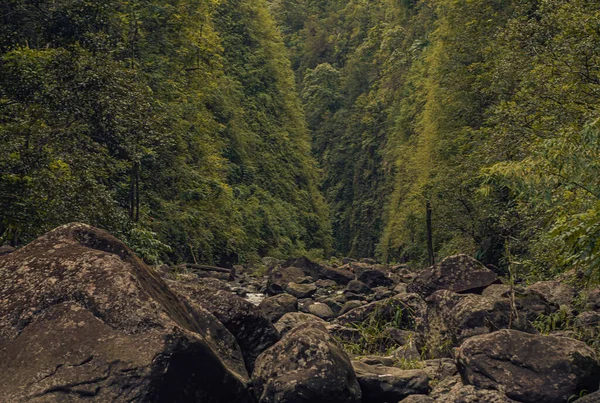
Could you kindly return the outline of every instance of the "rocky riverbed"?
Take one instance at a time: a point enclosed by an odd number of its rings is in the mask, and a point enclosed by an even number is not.
[[[233,277],[217,272],[148,267],[120,241],[104,231],[76,222],[56,229],[23,248],[4,251],[0,259],[0,402],[280,402],[431,403],[522,402],[533,403],[600,402],[600,366],[594,344],[600,319],[600,289],[579,290],[555,280],[518,288],[505,285],[492,270],[465,255],[452,256],[428,269],[416,273],[405,266],[381,266],[370,260],[346,260],[338,267],[321,265],[302,257],[283,261],[266,258],[267,274],[259,277],[238,267]],[[574,319],[570,329],[554,326],[562,315]],[[539,333],[545,322],[547,332]]]

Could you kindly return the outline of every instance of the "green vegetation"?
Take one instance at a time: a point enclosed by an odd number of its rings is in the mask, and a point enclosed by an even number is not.
[[[81,220],[107,229],[123,238],[151,263],[161,260],[227,264],[256,261],[263,255],[286,256],[302,253],[325,258],[330,256],[377,257],[383,261],[426,263],[460,251],[504,269],[518,260],[520,276],[550,277],[576,266],[591,280],[600,281],[600,3],[592,0],[369,0],[210,0],[58,1],[8,0],[0,5],[0,241],[21,245],[59,224]]]
[[[325,204],[317,188],[317,171],[309,150],[309,140],[285,49],[264,2],[196,0],[90,1],[69,0],[49,1],[11,0],[0,5],[0,216],[0,241],[21,245],[53,227],[72,221],[81,221],[102,227],[122,237],[151,263],[163,260],[228,264],[255,260],[262,255],[286,256],[307,251],[328,252],[331,244]]]
[[[583,268],[591,278],[598,274],[600,250],[598,167],[600,68],[600,3],[589,0],[483,0],[337,1],[271,0],[271,6],[290,49],[313,142],[314,153],[324,168],[324,193],[330,205],[336,251],[353,256],[377,256],[384,261],[428,262],[428,237],[438,259],[457,252],[468,252],[484,262],[507,268],[509,261],[505,250],[523,264],[522,273],[546,278],[574,265]],[[432,229],[429,234],[425,220],[429,205],[432,213]]]

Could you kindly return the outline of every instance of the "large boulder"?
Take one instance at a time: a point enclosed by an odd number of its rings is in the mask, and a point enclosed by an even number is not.
[[[467,338],[477,335],[490,333],[498,329],[509,328],[521,330],[526,332],[535,333],[535,329],[527,319],[527,315],[517,310],[515,315],[508,299],[495,299],[472,294],[459,294],[445,290],[441,290],[434,293],[428,298],[426,342],[428,349],[427,354],[432,357],[445,357],[450,356],[452,348],[458,346]]]
[[[252,381],[256,397],[260,403],[307,403],[318,402],[341,403],[359,403],[361,399],[361,391],[349,358],[337,345],[332,337],[327,333],[321,324],[298,326],[289,332],[276,344],[267,350],[257,359]]]
[[[352,364],[362,391],[363,397],[363,401],[371,403],[376,403],[397,402],[412,394],[426,394],[429,390],[429,377],[423,370],[404,370],[393,367],[378,365],[369,365],[359,361],[353,361]]]
[[[271,322],[275,322],[288,312],[294,312],[298,310],[298,299],[290,294],[281,294],[266,298],[260,303],[259,308]]]
[[[565,403],[572,395],[577,395],[584,390],[591,392],[598,389],[600,377],[600,367],[594,351],[583,342],[563,337],[534,335],[514,330],[501,330],[490,334],[473,337],[462,344],[457,354],[457,366],[464,382],[478,388],[497,390],[502,392],[512,399],[526,403],[542,402],[551,403]]]
[[[252,401],[246,386],[248,377],[239,348],[230,334],[210,313],[193,307],[177,297],[159,276],[121,242],[106,232],[83,224],[74,223],[60,227],[15,252],[0,258],[0,355],[3,361],[0,376],[0,401],[10,403],[35,402],[70,402],[82,399],[92,402],[195,402]]]
[[[288,293],[299,299],[308,298],[312,297],[317,290],[316,284],[312,283],[299,284],[294,282],[291,282],[286,285],[285,290]]]
[[[258,307],[246,300],[217,285],[211,286],[207,283],[195,283],[176,281],[168,281],[168,286],[184,299],[201,306],[214,315],[231,333],[237,341],[241,349],[247,369],[251,372],[254,366],[254,362],[261,353],[279,340],[279,334],[271,322]]]
[[[408,291],[426,297],[438,290],[447,290],[459,293],[480,293],[488,286],[497,280],[497,275],[482,264],[476,260],[466,255],[455,255],[446,258],[433,266],[420,272],[416,278],[409,284]]]
[[[307,276],[302,268],[294,267],[274,267],[269,273],[267,283],[267,289],[266,291],[268,295],[275,295],[284,293],[288,284],[294,282],[299,282]]]
[[[310,323],[325,326],[328,324],[324,320],[312,314],[305,313],[301,312],[290,312],[282,316],[275,324],[276,329],[277,329],[282,337],[291,330],[301,324],[308,324]]]
[[[338,285],[345,285],[354,278],[354,274],[351,271],[339,268],[327,267],[311,261],[305,257],[301,257],[295,258],[288,259],[285,263],[281,264],[283,268],[292,267],[303,269],[302,271],[316,280],[321,279],[327,279],[335,281]]]
[[[383,271],[377,270],[365,270],[358,276],[358,280],[364,283],[371,288],[380,287],[390,287],[394,286],[394,281],[389,277]]]
[[[527,287],[527,290],[538,294],[544,297],[546,300],[559,306],[563,306],[567,308],[571,308],[576,294],[575,290],[571,285],[556,281],[540,281],[542,282],[537,282]]]

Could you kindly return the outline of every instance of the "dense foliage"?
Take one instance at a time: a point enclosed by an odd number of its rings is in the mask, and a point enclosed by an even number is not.
[[[498,267],[525,267],[531,274],[550,275],[575,265],[584,268],[590,277],[600,272],[600,112],[600,3],[590,0],[258,0],[218,0],[52,1],[8,0],[0,5],[0,231],[3,242],[24,243],[55,225],[75,220],[89,222],[120,234],[151,262],[161,259],[231,263],[273,254],[281,257],[302,252],[379,257],[382,261],[426,261],[463,251]]]
[[[61,0],[55,1],[5,0],[0,7],[0,237],[5,241],[21,245],[57,225],[78,220],[103,227],[125,238],[146,260],[200,261],[230,264],[268,254],[282,256],[312,250],[327,251],[330,246],[327,211],[317,188],[317,170],[310,154],[308,133],[301,112],[285,48],[263,1],[163,0],[103,1]]]
[[[336,249],[352,255],[376,254],[384,260],[427,261],[427,206],[431,206],[433,248],[437,257],[468,251],[484,262],[506,267],[510,255],[539,275],[583,264],[590,273],[598,272],[600,249],[600,215],[598,169],[600,70],[600,3],[590,0],[481,0],[337,1],[273,0],[270,6],[281,24],[298,79],[317,158],[323,164],[325,194],[331,206]]]

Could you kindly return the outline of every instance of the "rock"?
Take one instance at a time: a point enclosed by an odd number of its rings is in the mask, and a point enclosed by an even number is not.
[[[317,302],[321,302],[326,305],[331,309],[335,316],[337,316],[341,310],[342,309],[342,305],[337,301],[345,301],[345,298],[337,299],[339,298],[333,297],[331,298],[321,298],[317,300]]]
[[[359,260],[360,263],[373,265],[377,264],[377,261],[375,259],[369,258],[363,258]]]
[[[498,329],[511,328],[533,333],[537,332],[522,311],[517,318],[512,313],[509,299],[494,299],[472,294],[458,294],[445,290],[440,290],[431,295],[428,299],[426,343],[428,347],[427,354],[432,358],[446,357],[450,356],[452,347],[457,347],[467,338],[477,335],[490,333]]]
[[[338,285],[335,281],[327,279],[320,279],[315,282],[318,288],[334,289],[338,287]]]
[[[596,392],[589,394],[577,400],[577,403],[600,403],[600,392]]]
[[[348,356],[338,347],[333,338],[318,326],[308,325],[295,328],[290,331],[276,344],[264,352],[257,360],[252,382],[256,397],[259,403],[275,402],[282,403],[322,402],[339,403],[361,403],[361,390]]]
[[[369,288],[382,287],[394,287],[394,281],[390,278],[383,272],[378,270],[366,270],[359,275],[358,280],[366,284]]]
[[[275,295],[284,293],[286,288],[289,283],[299,281],[307,276],[302,268],[292,267],[283,267],[285,268],[275,267],[269,272],[267,283],[267,295]]]
[[[360,306],[364,305],[363,301],[356,300],[352,300],[345,303],[339,313],[339,315],[342,315],[351,310]]]
[[[564,306],[570,309],[576,294],[575,289],[570,285],[557,281],[541,281],[528,286],[526,290],[534,292],[544,297],[546,300],[559,306]]]
[[[377,287],[373,289],[373,295],[370,297],[377,301],[389,298],[395,295],[392,291],[385,287]]]
[[[511,286],[504,284],[491,284],[482,291],[481,295],[485,297],[494,298],[492,299],[509,298],[510,296]],[[519,289],[521,293],[524,290]]]
[[[329,279],[334,281],[340,285],[345,285],[354,278],[354,274],[350,271],[339,268],[335,268],[327,267],[311,261],[305,257],[296,258],[289,259],[281,266],[286,267],[292,267],[301,268],[304,272],[312,277],[316,280],[319,279]]]
[[[287,313],[280,319],[275,323],[275,327],[279,332],[282,337],[288,332],[297,326],[301,324],[306,324],[315,323],[321,325],[325,328],[327,324],[324,320],[314,315],[306,313],[298,312],[290,312],[292,313]]]
[[[519,312],[523,313],[529,321],[533,322],[541,315],[548,315],[560,309],[558,305],[550,302],[541,294],[528,289],[524,289],[520,287],[514,287],[515,304]],[[481,295],[487,297],[494,299],[507,299],[511,298],[511,289],[510,285],[498,284],[492,284],[483,291]]]
[[[394,366],[395,360],[394,356],[386,356],[388,357],[380,356],[366,356],[361,358],[357,358],[355,361],[372,366],[385,366],[390,367]]]
[[[344,293],[349,292],[356,294],[364,294],[362,295],[370,294],[373,292],[370,287],[366,285],[366,284],[358,280],[351,280],[347,285],[344,291]]]
[[[315,294],[317,290],[316,284],[312,283],[299,284],[292,282],[287,284],[285,288],[286,292],[290,294],[299,299],[308,298]]]
[[[329,306],[323,303],[317,302],[308,306],[308,312],[313,315],[314,315],[322,319],[329,319],[335,317],[334,313]]]
[[[417,361],[422,359],[420,351],[414,343],[410,343],[396,348],[392,353],[392,354],[396,360],[403,362],[410,362]]]
[[[353,361],[352,364],[363,394],[363,401],[373,403],[397,402],[412,394],[423,394],[429,392],[429,379],[426,373],[420,370],[402,370],[397,368],[378,365],[368,365],[359,361]]]
[[[215,316],[233,335],[241,348],[247,369],[251,372],[257,357],[266,349],[279,340],[279,334],[271,322],[258,307],[246,300],[228,291],[221,289],[204,286],[197,284],[174,281],[168,281],[169,286],[177,293],[184,298],[203,307]]]
[[[533,335],[513,330],[501,330],[490,334],[473,337],[464,342],[459,349],[457,357],[457,366],[464,382],[479,388],[503,391],[508,398],[527,403],[532,402],[564,403],[573,395],[577,395],[581,390],[596,391],[600,377],[600,366],[597,361],[594,351],[583,342],[563,337]]]
[[[576,327],[583,328],[592,328],[596,327],[600,325],[600,313],[593,311],[587,311],[589,312],[584,312],[580,314],[575,318],[574,323]]]
[[[435,401],[430,397],[426,395],[412,395],[402,400],[402,403],[435,403]]]
[[[403,293],[407,293],[408,292],[407,289],[408,285],[404,283],[399,283],[394,287],[393,292],[395,294]]]
[[[226,401],[251,402],[245,383],[248,379],[239,348],[227,330],[208,312],[184,303],[168,287],[158,274],[147,266],[124,244],[106,232],[84,224],[74,223],[57,228],[24,247],[0,259],[0,355],[3,361],[0,376],[0,401],[9,403],[30,401],[63,402],[86,400],[91,402]]]
[[[587,292],[586,301],[586,310],[593,311],[600,311],[600,287],[591,290]]]
[[[276,267],[278,265],[282,263],[282,261],[278,259],[273,257],[266,256],[261,259],[262,263],[269,271]]]
[[[394,327],[410,330],[415,330],[419,331],[424,329],[424,321],[426,316],[427,308],[426,303],[416,294],[399,294],[386,300],[373,302],[353,309],[335,319],[335,323],[343,325],[348,325],[361,323],[368,319],[374,319],[384,322],[397,322]]]
[[[0,247],[0,256],[6,255],[11,253],[15,251],[16,249],[13,247],[9,245],[3,245],[1,246]]]
[[[435,381],[438,383],[450,377],[457,375],[457,369],[455,363],[453,359],[445,358],[440,359],[434,359],[422,361],[424,365],[422,369],[427,373],[431,381]]]
[[[366,296],[361,294],[359,294],[349,291],[346,290],[343,294],[347,301],[364,301],[366,300]]]
[[[482,264],[474,259],[466,255],[455,255],[446,258],[439,263],[419,273],[417,277],[409,284],[408,291],[426,297],[438,290],[447,290],[459,293],[480,293],[485,288],[497,280],[497,275]]]
[[[342,258],[342,264],[344,265],[354,262],[356,262],[356,259],[351,258],[347,257],[343,257],[345,258]]]
[[[266,298],[260,303],[259,307],[263,313],[271,322],[275,322],[281,318],[285,314],[289,312],[296,312],[298,309],[298,299],[290,294],[281,294]]]
[[[509,398],[503,393],[495,390],[476,389],[473,385],[464,385],[459,376],[446,378],[446,379],[437,384],[429,396],[434,399],[434,403],[517,403],[516,401]]]
[[[389,328],[384,331],[399,347],[392,353],[398,360],[405,361],[413,361],[422,359],[421,352],[424,346],[424,342],[422,336],[415,332],[393,328]]]

